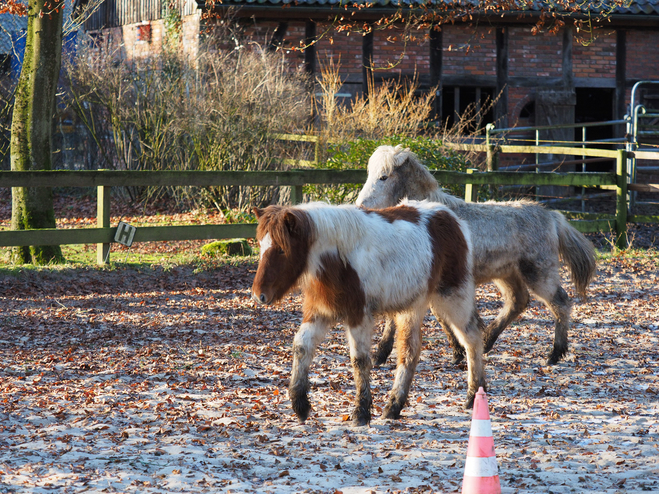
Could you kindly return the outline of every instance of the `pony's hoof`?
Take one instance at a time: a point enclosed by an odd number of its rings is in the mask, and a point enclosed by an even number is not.
[[[464,361],[465,357],[465,354],[460,352],[454,352],[453,354],[452,363],[453,365],[457,365]]]
[[[371,418],[370,415],[366,416],[357,415],[355,414],[352,419],[352,425],[360,427],[364,426],[368,426]]]
[[[387,419],[396,420],[400,419],[400,408],[395,406],[396,405],[389,404],[385,406],[385,407],[381,417],[383,419]]]
[[[304,395],[299,397],[292,399],[292,403],[293,409],[301,424],[305,422],[310,414],[311,406],[307,396]]]
[[[554,351],[553,351],[548,358],[546,364],[549,365],[554,365],[558,364],[563,357],[566,352]]]
[[[465,402],[464,407],[465,411],[473,408],[474,401],[475,397],[475,393],[471,392],[470,391]]]
[[[383,355],[379,353],[377,353],[371,356],[372,365],[375,369],[385,364],[387,360],[388,356],[389,355]]]

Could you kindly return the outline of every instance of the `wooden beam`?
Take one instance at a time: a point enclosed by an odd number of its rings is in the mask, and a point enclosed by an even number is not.
[[[616,32],[616,60],[615,83],[614,119],[622,119],[627,112],[626,93],[626,31],[619,28]],[[616,130],[616,135],[625,135],[626,129],[624,124],[620,124]]]
[[[429,87],[436,88],[433,112],[434,112],[433,118],[437,119],[441,119],[443,114],[442,101],[442,73],[443,51],[442,53],[443,43],[442,32],[439,27],[431,26],[430,30],[429,53],[430,76]]]
[[[489,87],[496,88],[497,84],[497,76],[492,76],[482,75],[478,76],[450,75],[442,74],[442,86],[483,87]],[[507,87],[512,88],[530,88],[543,87],[562,86],[564,82],[563,77],[521,76],[509,76],[508,77]],[[615,88],[615,78],[588,78],[576,77],[573,84],[577,87],[604,88]],[[637,80],[627,79],[626,83],[627,87],[631,87]],[[421,80],[423,83],[423,76]]]
[[[502,145],[498,146],[499,153],[529,154],[562,154],[617,159],[617,151],[613,150],[598,149],[561,146],[533,146],[511,145]],[[482,144],[450,143],[446,142],[445,146],[453,150],[459,151],[482,152],[487,152],[487,146]],[[655,153],[659,158],[659,153]],[[0,178],[2,176],[0,171]]]
[[[508,48],[509,44],[508,27],[500,27],[496,29],[496,91],[495,98],[498,98],[495,108],[494,118],[497,126],[502,128],[508,127],[508,90],[509,86],[508,81],[508,64],[509,52]]]
[[[627,185],[628,190],[638,192],[659,193],[659,184],[643,184],[631,183]]]
[[[603,231],[610,232],[615,224],[615,219],[611,220],[580,220],[570,221],[570,225],[574,227],[578,231],[582,233],[593,233]]]
[[[647,160],[659,160],[659,152],[655,151],[637,151],[628,154],[633,154],[634,157],[638,160],[646,159]]]
[[[612,222],[615,222],[615,216],[610,214],[600,213],[579,212],[559,210],[560,213],[568,219],[581,220],[604,220]]]
[[[311,75],[315,74],[316,68],[316,22],[310,20],[305,23],[305,47],[304,51],[305,59],[305,71]]]
[[[268,44],[267,51],[272,52],[277,50],[283,44],[288,26],[288,22],[284,21],[280,22]]]
[[[571,26],[567,25],[566,26],[563,31],[562,46],[562,80],[564,88],[574,89],[573,60],[573,32]]]
[[[659,223],[659,216],[641,215],[631,215],[627,217],[627,222],[630,223]]]
[[[53,229],[9,231],[0,231],[0,246],[22,246],[47,244],[53,245],[108,243],[113,242],[116,228],[86,228],[84,229]],[[255,237],[256,230],[256,224],[229,224],[225,225],[194,225],[137,227],[133,242],[195,240],[206,239],[243,238]]]
[[[252,172],[238,171],[109,171],[69,171],[65,170],[47,171],[0,171],[0,187],[51,187],[55,186],[76,187],[123,186],[197,186],[201,187],[214,186],[283,186],[330,183],[364,183],[367,176],[367,170],[342,170],[316,169],[314,170],[265,171]]]
[[[369,91],[369,85],[372,78],[373,62],[373,42],[374,34],[372,28],[371,31],[363,36],[362,41],[362,90],[364,95],[368,97]]]
[[[481,172],[472,174],[441,170],[429,170],[440,184],[464,184],[469,183],[483,185],[545,185],[568,186],[599,186],[616,184],[616,176],[612,173],[574,172],[569,173],[547,172],[504,172],[500,171],[494,172]]]

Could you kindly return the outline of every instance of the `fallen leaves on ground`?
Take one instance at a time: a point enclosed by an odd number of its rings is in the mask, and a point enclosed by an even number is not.
[[[373,420],[370,427],[354,428],[344,418],[350,413],[354,390],[348,352],[342,327],[332,330],[317,353],[310,377],[313,412],[305,425],[297,424],[287,396],[292,338],[301,321],[301,299],[291,295],[276,307],[256,307],[248,295],[256,264],[245,262],[204,271],[192,266],[89,268],[34,270],[0,277],[0,491],[13,492],[372,492],[459,492],[463,475],[471,416],[460,407],[465,397],[466,370],[451,364],[451,353],[441,329],[429,315],[424,324],[425,345],[408,404],[400,421]],[[503,492],[635,492],[659,490],[659,271],[654,260],[615,258],[601,263],[588,301],[575,301],[568,359],[553,368],[543,364],[554,336],[548,311],[536,301],[500,338],[493,353],[486,357],[490,411]],[[393,379],[392,358],[387,366],[373,370],[374,414],[377,418]],[[485,318],[493,318],[502,303],[493,285],[479,288],[479,307]]]

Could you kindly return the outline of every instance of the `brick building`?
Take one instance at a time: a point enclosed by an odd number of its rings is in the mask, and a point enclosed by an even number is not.
[[[183,49],[193,57],[199,46],[200,33],[216,20],[204,20],[210,12],[224,17],[241,26],[242,36],[265,47],[282,50],[294,65],[304,66],[309,73],[318,73],[322,64],[338,61],[344,84],[340,94],[349,97],[368,91],[367,79],[371,73],[376,81],[389,78],[417,77],[423,90],[438,87],[435,115],[450,119],[469,105],[498,95],[498,102],[488,118],[500,127],[534,124],[539,125],[620,119],[627,113],[632,86],[639,80],[659,80],[659,0],[632,0],[628,6],[617,8],[604,25],[582,44],[570,24],[555,34],[532,34],[539,12],[481,15],[470,22],[441,25],[439,29],[425,28],[405,31],[403,23],[395,23],[384,30],[376,27],[366,35],[350,30],[341,33],[330,20],[343,15],[364,24],[374,25],[382,16],[395,13],[397,2],[377,0],[365,9],[347,8],[332,0],[298,0],[294,3],[277,0],[226,0],[209,5],[202,0],[181,0],[179,4],[158,0],[107,0],[85,25],[86,31],[103,32],[122,42],[123,55],[128,58],[147,55],[160,49],[165,31],[165,17],[169,5],[175,5],[180,16]],[[558,131],[551,138],[562,139],[574,137]],[[602,130],[603,134],[592,138],[607,138],[613,130]]]

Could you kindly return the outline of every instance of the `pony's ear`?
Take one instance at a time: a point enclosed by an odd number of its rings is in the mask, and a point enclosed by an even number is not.
[[[303,228],[301,219],[294,213],[290,211],[286,211],[284,218],[284,224],[288,231],[291,236],[298,237],[301,233]]]
[[[258,221],[258,219],[260,219],[264,212],[264,210],[262,209],[257,208],[253,208],[253,212],[255,215]]]

